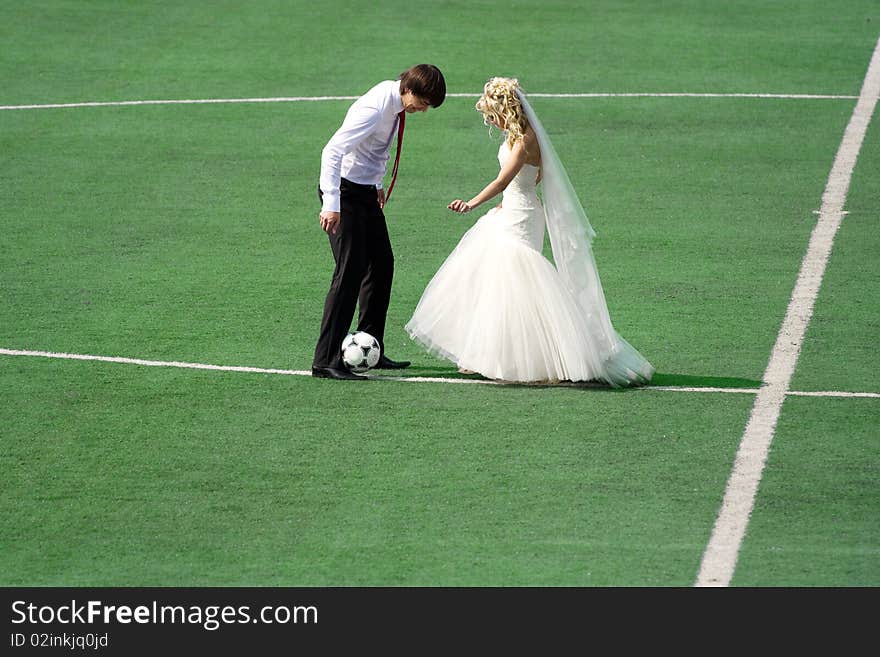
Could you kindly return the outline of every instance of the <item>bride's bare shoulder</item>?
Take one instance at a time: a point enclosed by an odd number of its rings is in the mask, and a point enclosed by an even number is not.
[[[535,131],[529,126],[524,134],[523,143],[526,153],[526,162],[534,166],[541,166],[541,154],[539,145]]]

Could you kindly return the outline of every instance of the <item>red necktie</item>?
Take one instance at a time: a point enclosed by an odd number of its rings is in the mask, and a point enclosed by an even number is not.
[[[396,154],[392,172],[392,179],[385,197],[386,204],[391,195],[396,179],[399,164],[401,147],[405,122],[405,111],[403,110],[398,114],[399,120],[398,124],[397,145]]]

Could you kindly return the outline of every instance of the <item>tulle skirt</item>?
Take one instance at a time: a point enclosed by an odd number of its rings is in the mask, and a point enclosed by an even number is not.
[[[584,317],[575,300],[551,262],[509,228],[493,211],[475,224],[465,235],[429,283],[412,317],[405,327],[409,335],[432,353],[451,361],[461,368],[475,371],[490,379],[513,382],[604,381],[615,386],[647,383],[653,373],[653,367],[633,348],[615,333],[612,340],[597,334],[595,320]]]

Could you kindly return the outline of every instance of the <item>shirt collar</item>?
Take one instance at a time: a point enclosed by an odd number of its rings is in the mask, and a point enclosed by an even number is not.
[[[400,81],[397,81],[395,85],[393,85],[392,98],[392,105],[396,114],[403,110],[403,103],[401,93]]]

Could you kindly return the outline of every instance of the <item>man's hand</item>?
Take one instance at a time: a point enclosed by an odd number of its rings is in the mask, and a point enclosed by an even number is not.
[[[378,202],[380,209],[384,209],[384,207],[386,200],[386,194],[384,189],[377,189],[377,194]]]
[[[334,234],[337,232],[340,219],[340,212],[322,211],[319,215],[321,228],[328,234]]]

